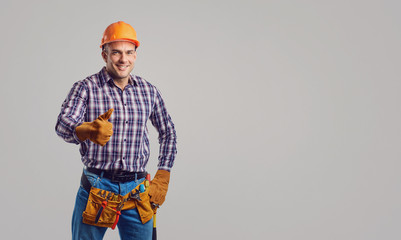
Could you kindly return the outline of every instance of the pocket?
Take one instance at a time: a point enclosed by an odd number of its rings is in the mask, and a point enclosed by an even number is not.
[[[88,170],[84,170],[84,173],[86,176],[92,187],[93,186],[95,187],[100,178],[98,175],[92,173],[87,171]]]
[[[144,192],[139,194],[141,201],[135,201],[137,209],[141,219],[142,223],[144,224],[150,220],[152,219],[154,213],[152,208],[151,206],[149,194],[149,188]]]
[[[99,195],[98,192],[102,191],[106,192],[106,197],[109,192],[92,187],[90,192],[85,211],[83,213],[83,223],[103,227],[111,227],[116,220],[116,208],[121,200],[121,198],[115,201],[110,201],[112,200],[107,201],[107,205],[102,210],[102,205],[103,201],[106,201],[106,198]],[[96,223],[96,218],[99,213],[101,215]]]

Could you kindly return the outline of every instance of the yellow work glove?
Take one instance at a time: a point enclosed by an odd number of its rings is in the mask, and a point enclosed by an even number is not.
[[[149,189],[150,202],[156,204],[156,206],[158,206],[162,205],[165,200],[166,194],[167,194],[168,186],[170,178],[170,172],[165,170],[158,170],[156,173],[155,177],[153,179],[150,184]]]
[[[113,133],[112,128],[112,123],[108,121],[113,111],[113,109],[109,109],[107,112],[99,116],[95,121],[91,122],[85,122],[75,128],[76,134],[78,138],[82,141],[84,141],[88,139],[93,142],[102,146],[104,146],[110,139]]]

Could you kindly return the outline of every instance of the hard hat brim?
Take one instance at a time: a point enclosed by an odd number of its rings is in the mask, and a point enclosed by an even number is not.
[[[100,45],[100,49],[101,48],[106,44],[114,42],[122,41],[126,42],[130,42],[134,44],[136,47],[137,49],[140,45],[139,41],[134,40],[130,39],[118,39],[114,40],[105,42],[104,43]]]

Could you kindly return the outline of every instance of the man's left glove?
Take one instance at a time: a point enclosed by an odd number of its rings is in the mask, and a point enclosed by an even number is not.
[[[151,182],[149,189],[150,201],[152,203],[157,205],[155,206],[161,206],[165,200],[166,194],[167,194],[168,186],[170,178],[170,172],[165,170],[158,170],[155,176]]]

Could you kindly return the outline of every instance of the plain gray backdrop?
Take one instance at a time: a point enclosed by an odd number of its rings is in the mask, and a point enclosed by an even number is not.
[[[0,10],[1,142],[1,239],[70,239],[70,222],[82,167],[77,145],[66,143],[55,134],[54,128],[62,103],[74,82],[99,71],[104,66],[99,45],[104,30],[109,24],[121,20],[131,24],[136,30],[141,44],[133,73],[143,77],[159,88],[175,123],[178,136],[178,152],[166,201],[158,215],[159,239],[180,239],[367,240],[401,240],[401,176],[401,125],[400,97],[401,83],[401,18],[399,1],[342,0],[336,1],[301,0],[297,1],[176,1],[7,1],[2,1]],[[147,169],[153,176],[156,170],[158,149],[156,132],[150,124],[152,156]],[[118,232],[109,230],[105,239],[119,239]]]

